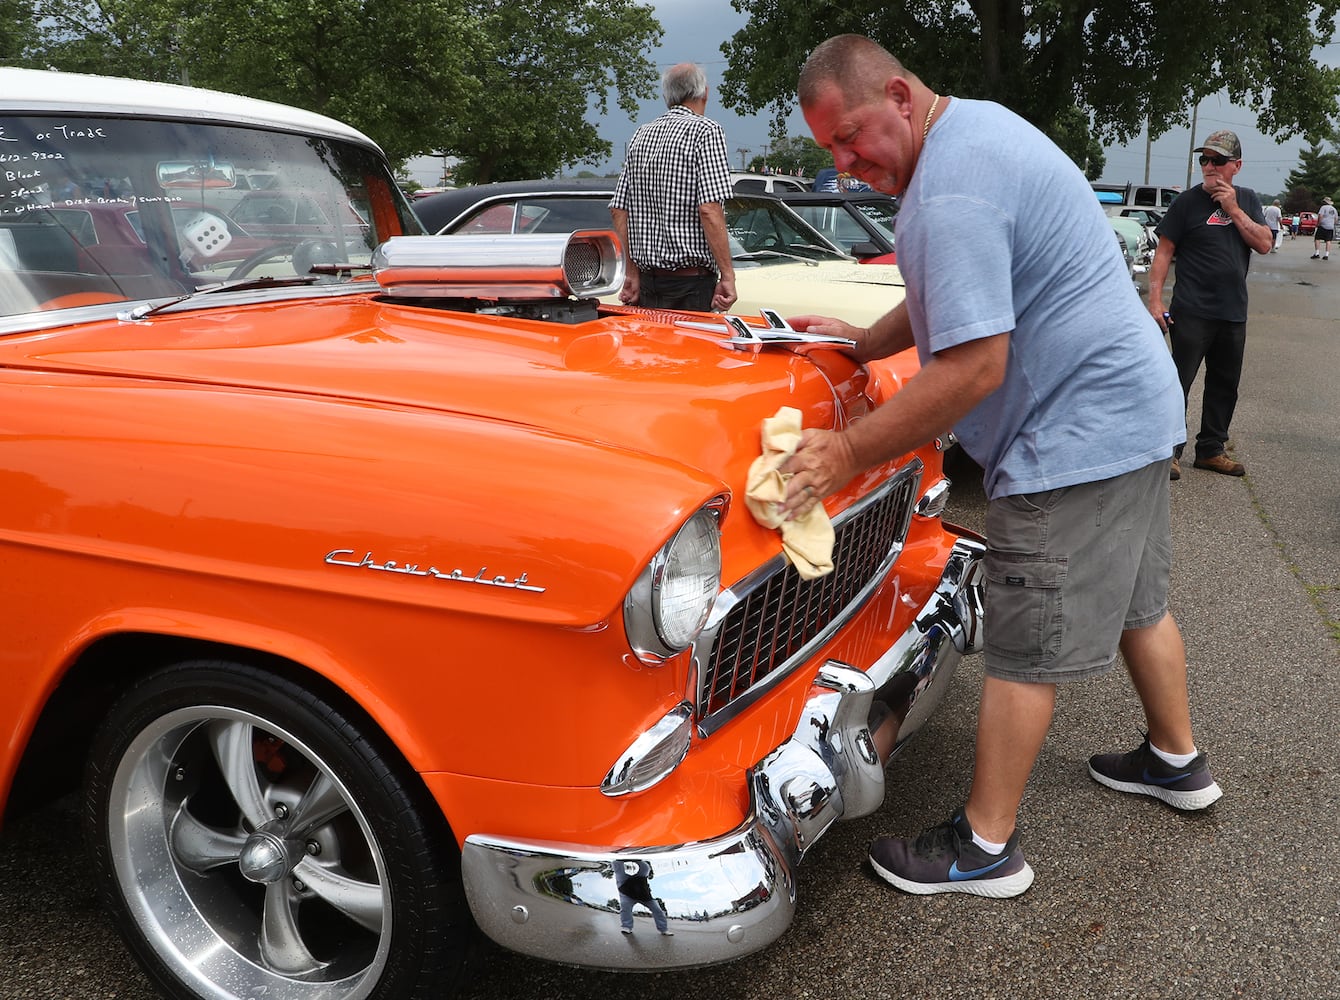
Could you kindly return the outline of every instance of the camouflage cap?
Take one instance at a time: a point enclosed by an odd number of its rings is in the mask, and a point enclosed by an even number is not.
[[[1203,145],[1195,148],[1195,152],[1211,152],[1235,160],[1242,159],[1242,149],[1241,144],[1236,134],[1229,130],[1219,130],[1210,134]]]

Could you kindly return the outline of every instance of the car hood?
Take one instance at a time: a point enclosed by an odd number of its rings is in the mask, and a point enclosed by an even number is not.
[[[808,314],[831,315],[856,325],[867,326],[899,304],[904,296],[904,281],[898,266],[885,264],[864,264],[854,261],[822,261],[809,264],[796,262],[768,263],[754,268],[742,263],[737,265],[736,284],[739,298],[731,311],[740,314],[756,314],[760,308],[771,308],[785,316]]]
[[[243,470],[245,513],[210,495],[229,518],[273,522],[272,510],[310,492],[312,481],[331,484],[318,510],[292,511],[284,533],[256,532],[255,561],[292,548],[297,531],[312,534],[303,552],[345,550],[355,563],[371,548],[379,559],[429,558],[451,539],[443,525],[454,517],[478,516],[479,497],[496,497],[500,481],[513,490],[468,551],[451,542],[464,572],[486,565],[515,574],[508,552],[537,551],[522,539],[541,525],[551,541],[521,567],[535,577],[581,579],[582,586],[550,597],[562,620],[581,624],[609,611],[650,556],[695,509],[721,495],[733,510],[722,528],[734,538],[727,575],[746,572],[778,551],[778,536],[751,521],[740,502],[751,463],[759,456],[761,423],[784,405],[800,409],[805,427],[840,427],[872,408],[870,372],[835,350],[731,350],[723,333],[678,326],[672,313],[614,315],[570,325],[453,312],[359,296],[275,307],[264,305],[161,313],[139,323],[100,323],[0,341],[0,368],[62,394],[67,383],[106,388],[96,396],[72,387],[67,420],[82,449],[46,460],[72,470],[114,454],[109,411],[86,414],[91,398],[128,401],[136,412],[127,444],[137,466],[98,476],[99,504],[113,504],[128,491],[168,495],[158,516],[206,502],[179,468],[152,466],[151,455],[200,465],[199,482],[212,482],[211,462]],[[877,468],[828,501],[835,514],[888,472]],[[602,538],[602,546],[585,548],[586,576],[558,571],[581,538]],[[240,560],[242,552],[221,553],[203,527],[197,544],[202,555]],[[396,512],[368,534],[368,507]]]
[[[780,406],[832,402],[830,384],[836,377],[847,412],[835,416],[829,404],[825,423],[854,418],[865,405],[863,370],[834,348],[731,350],[724,324],[716,331],[711,317],[669,312],[612,314],[588,323],[566,324],[496,317],[359,297],[286,307],[281,338],[272,309],[262,306],[161,314],[145,322],[90,326],[33,340],[26,356],[43,367],[335,397],[387,405],[425,408],[556,431],[578,438],[612,441],[632,450],[672,456],[696,467],[708,465],[685,431],[690,425],[718,426],[713,406],[748,403],[751,416],[769,416]],[[870,270],[853,263],[852,272]]]

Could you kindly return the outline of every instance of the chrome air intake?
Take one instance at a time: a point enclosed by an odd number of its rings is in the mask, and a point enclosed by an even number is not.
[[[563,299],[571,296],[581,299],[592,299],[613,293],[622,286],[624,278],[623,254],[617,235],[611,230],[583,230],[560,234],[499,234],[393,237],[377,248],[372,259],[374,276],[386,295],[398,298],[438,298],[525,301]]]

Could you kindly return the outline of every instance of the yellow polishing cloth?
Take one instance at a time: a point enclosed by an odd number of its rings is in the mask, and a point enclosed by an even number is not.
[[[745,503],[756,520],[767,528],[780,529],[784,551],[803,579],[815,579],[834,570],[832,555],[835,534],[823,503],[815,503],[805,516],[783,521],[779,508],[786,499],[788,474],[780,473],[779,468],[799,445],[801,438],[801,413],[793,407],[782,407],[773,417],[765,419],[762,426],[762,454],[752,464],[748,474]]]

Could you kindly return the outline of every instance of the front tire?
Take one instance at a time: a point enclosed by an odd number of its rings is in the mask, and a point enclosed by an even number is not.
[[[173,998],[217,1000],[398,1000],[448,996],[464,962],[472,931],[462,890],[457,846],[418,779],[376,728],[340,703],[276,675],[243,664],[199,661],[178,664],[144,677],[113,705],[95,736],[86,778],[85,825],[100,890],[121,932],[147,973]]]

